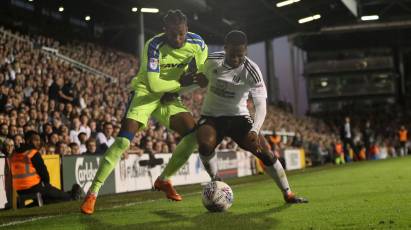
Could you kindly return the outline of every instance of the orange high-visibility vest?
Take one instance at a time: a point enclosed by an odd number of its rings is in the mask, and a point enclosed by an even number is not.
[[[336,154],[340,155],[343,154],[343,145],[341,143],[337,143],[335,146],[335,150]]]
[[[274,144],[279,144],[281,141],[281,136],[277,135],[275,136],[270,136],[270,142]]]
[[[41,179],[31,161],[31,158],[38,152],[34,148],[33,150],[29,150],[22,153],[16,153],[12,155],[11,160],[11,164],[12,180],[14,189],[18,191],[28,189],[40,183]]]
[[[401,142],[406,142],[408,138],[407,137],[407,130],[400,130],[399,133],[399,137]]]

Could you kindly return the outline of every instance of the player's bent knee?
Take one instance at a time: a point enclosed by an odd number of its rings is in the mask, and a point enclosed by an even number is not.
[[[202,156],[206,156],[207,157],[212,155],[214,151],[214,146],[212,144],[206,143],[199,143],[198,149],[199,147],[199,152]]]
[[[120,138],[125,138],[129,140],[129,142],[133,142],[132,141],[134,138],[135,134],[131,132],[127,131],[120,131],[119,135],[117,136]]]
[[[265,166],[270,166],[277,162],[277,158],[276,156],[271,154],[272,153],[264,153],[260,152],[255,155],[262,161]]]
[[[117,137],[116,140],[117,144],[120,149],[125,150],[129,148],[130,144],[130,140],[128,138],[122,137]]]

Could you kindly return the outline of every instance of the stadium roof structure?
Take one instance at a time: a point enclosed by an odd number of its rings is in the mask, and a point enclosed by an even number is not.
[[[251,43],[299,32],[318,32],[326,28],[330,29],[340,26],[367,25],[371,23],[404,22],[402,28],[409,27],[410,23],[406,24],[411,18],[411,0],[120,0],[73,0],[67,1],[45,0],[5,0],[1,4],[9,4],[8,9],[12,8],[33,5],[33,14],[37,9],[38,15],[53,17],[58,24],[58,17],[70,22],[71,26],[82,26],[93,29],[93,34],[102,39],[107,43],[116,44],[127,44],[136,39],[139,19],[138,15],[142,7],[159,8],[159,14],[143,13],[146,38],[162,31],[161,17],[170,9],[180,9],[188,15],[190,30],[199,34],[204,37],[208,44],[221,44],[225,33],[233,29],[241,29],[247,33]],[[377,16],[378,21],[363,21],[362,16],[371,16],[371,20]],[[84,22],[87,15],[90,21]],[[59,11],[62,6],[64,11]]]

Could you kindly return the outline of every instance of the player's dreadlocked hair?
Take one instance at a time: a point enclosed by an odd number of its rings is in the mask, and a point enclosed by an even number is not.
[[[177,25],[183,23],[187,23],[187,18],[186,16],[181,10],[177,9],[175,10],[169,10],[165,16],[163,17],[163,21],[164,25],[171,25],[169,24]]]
[[[237,30],[232,30],[226,35],[224,40],[225,44],[229,44],[237,46],[238,45],[247,45],[248,42],[246,34],[244,32]]]

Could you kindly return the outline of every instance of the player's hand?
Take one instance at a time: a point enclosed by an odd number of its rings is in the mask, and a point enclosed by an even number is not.
[[[190,86],[190,85],[194,84],[194,81],[193,74],[188,74],[184,73],[180,76],[179,83],[180,83],[182,87]]]
[[[198,84],[201,88],[205,88],[208,84],[208,80],[204,74],[202,73],[198,73],[193,76],[194,80],[194,83]]]
[[[161,104],[167,104],[177,99],[179,95],[178,93],[164,93],[160,100]]]

